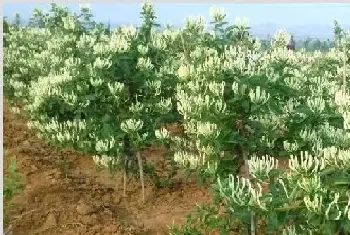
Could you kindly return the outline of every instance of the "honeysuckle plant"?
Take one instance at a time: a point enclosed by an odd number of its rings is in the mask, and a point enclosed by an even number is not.
[[[134,152],[137,152],[142,183],[143,187],[143,165],[140,154],[140,148],[148,145],[155,138],[154,131],[165,120],[171,120],[172,104],[172,85],[168,83],[173,72],[169,66],[171,59],[165,52],[168,45],[165,40],[165,35],[154,30],[155,20],[153,7],[149,4],[144,4],[142,10],[143,24],[138,28],[131,26],[123,26],[106,34],[100,24],[92,24],[89,20],[91,15],[88,9],[83,9],[80,15],[70,14],[68,10],[54,5],[52,7],[53,16],[49,17],[39,11],[35,11],[31,24],[40,28],[27,28],[22,31],[36,32],[47,35],[42,51],[33,54],[31,62],[25,60],[25,66],[42,69],[41,70],[27,69],[34,74],[28,78],[28,82],[22,86],[22,77],[11,78],[12,74],[8,71],[9,84],[18,90],[24,88],[28,99],[24,109],[29,113],[30,119],[29,126],[37,130],[39,135],[50,143],[64,147],[71,147],[92,154],[96,164],[108,167],[113,174],[123,166],[127,173],[130,165],[134,160]],[[7,64],[15,63],[14,55],[19,52],[14,50],[15,37],[10,39],[9,55],[13,57]],[[21,67],[13,71],[20,71],[22,76],[26,75]],[[17,98],[24,99],[20,95],[15,94]],[[21,37],[25,32],[17,32]],[[44,21],[46,28],[41,28]],[[45,66],[48,62],[52,66]]]
[[[214,195],[217,200],[215,209],[199,209],[198,217],[188,220],[182,228],[172,227],[171,234],[200,234],[220,231],[221,234],[230,234],[237,221],[243,226],[250,225],[244,234],[350,234],[348,210],[350,192],[349,167],[345,163],[349,161],[348,105],[347,66],[344,62],[343,51],[335,48],[326,53],[318,53],[293,52],[285,49],[285,43],[289,40],[286,31],[278,31],[272,42],[272,50],[258,54],[260,64],[248,67],[242,62],[242,72],[246,67],[247,74],[241,73],[239,79],[233,82],[232,89],[238,101],[232,109],[226,100],[227,110],[235,112],[240,121],[243,137],[236,140],[241,146],[246,155],[247,171],[245,175],[230,175],[222,180],[220,177],[214,187]],[[290,155],[289,166],[286,170],[278,170],[278,159],[270,156]],[[198,74],[196,65],[192,65],[192,77]],[[264,222],[263,226],[256,227],[257,220]],[[225,208],[224,214],[219,208]],[[189,110],[185,117],[190,116]],[[200,216],[206,214],[205,219]],[[242,108],[237,110],[240,104]]]
[[[349,151],[333,147],[323,148],[318,155],[313,155],[307,152],[302,152],[298,155],[292,155],[288,163],[288,168],[284,170],[278,169],[278,159],[268,156],[260,158],[252,157],[249,161],[251,178],[231,175],[227,178],[219,179],[213,187],[214,204],[199,207],[195,217],[189,217],[185,225],[181,227],[171,227],[170,233],[174,235],[187,234],[199,234],[215,232],[222,234],[229,234],[238,227],[242,228],[251,223],[251,212],[254,211],[255,218],[260,221],[260,226],[256,228],[256,234],[286,234],[290,235],[311,234],[325,235],[330,234],[350,234],[350,180]],[[248,229],[242,229],[239,234],[252,234]]]
[[[323,149],[333,146],[344,148],[349,148],[347,129],[342,126],[347,124],[347,111],[341,111],[334,99],[344,97],[338,91],[343,85],[344,70],[342,66],[341,51],[335,49],[323,54],[319,52],[311,53],[290,51],[286,47],[291,36],[284,30],[279,30],[271,42],[271,51],[260,51],[258,41],[254,42],[255,46],[251,48],[241,44],[237,45],[227,45],[222,53],[216,48],[207,48],[199,46],[190,52],[190,59],[185,58],[178,71],[178,75],[181,82],[177,89],[178,109],[185,122],[184,127],[187,138],[193,144],[187,144],[188,148],[183,148],[174,155],[174,159],[183,165],[193,169],[200,169],[201,173],[211,173],[214,177],[222,174],[226,165],[235,173],[232,165],[227,164],[227,159],[245,160],[245,186],[250,182],[249,178],[262,172],[250,172],[256,168],[248,162],[262,159],[271,165],[264,165],[269,169],[275,165],[265,155],[287,156],[303,151],[308,151],[312,154],[319,156]],[[246,216],[250,215],[251,234],[255,234],[255,225],[254,210],[246,210]],[[330,70],[319,65],[330,61]],[[258,195],[262,192],[251,192]]]

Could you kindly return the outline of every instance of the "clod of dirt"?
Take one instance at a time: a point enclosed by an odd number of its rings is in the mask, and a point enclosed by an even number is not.
[[[27,149],[32,147],[31,146],[31,145],[29,141],[28,140],[24,140],[26,141],[23,141],[22,146]]]
[[[30,169],[31,167],[31,172],[34,172],[38,170],[38,169],[35,165],[31,165]]]
[[[106,194],[102,196],[102,201],[105,203],[110,203],[112,200],[110,195],[108,194]]]
[[[96,214],[91,214],[93,215],[84,215],[80,217],[81,222],[83,222],[83,224],[91,225],[96,224],[98,224],[98,218]]]
[[[77,204],[76,210],[78,214],[82,215],[86,215],[91,214],[95,212],[96,212],[96,208],[94,208],[94,206],[84,202],[80,202],[78,206]]]
[[[57,220],[54,214],[49,214],[47,217],[45,222],[42,227],[46,229],[46,228],[50,228],[57,225]]]

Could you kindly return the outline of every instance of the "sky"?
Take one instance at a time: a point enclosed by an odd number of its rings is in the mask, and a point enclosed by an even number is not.
[[[331,30],[334,20],[338,20],[341,24],[350,25],[350,3],[332,4],[319,3],[307,4],[296,3],[292,4],[237,4],[209,4],[159,3],[155,3],[155,8],[158,21],[163,24],[170,23],[175,26],[182,25],[185,18],[191,15],[196,16],[203,16],[209,21],[209,7],[222,7],[228,15],[229,22],[233,22],[236,17],[248,17],[250,26],[259,25],[267,25],[271,24],[278,25],[279,28],[287,28],[296,27],[304,25],[315,25],[328,26]],[[140,22],[139,15],[141,8],[141,4],[131,3],[127,4],[117,3],[103,4],[90,4],[96,21],[106,23],[109,21],[113,24],[137,24]],[[28,19],[31,13],[34,8],[49,9],[49,4],[32,4],[18,3],[14,4],[6,3],[4,6],[4,16],[12,18],[17,11],[24,19]],[[73,11],[78,11],[78,4],[65,4]]]

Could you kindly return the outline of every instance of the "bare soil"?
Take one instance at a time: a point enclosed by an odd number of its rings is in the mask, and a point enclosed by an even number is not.
[[[11,201],[19,205],[9,211],[11,218],[9,227],[13,235],[35,235],[39,234],[62,235],[88,235],[97,234],[106,235],[113,234],[142,235],[158,235],[169,234],[168,226],[174,223],[178,224],[182,223],[184,216],[193,210],[196,203],[200,204],[211,201],[208,188],[200,188],[194,183],[179,183],[173,188],[157,189],[150,179],[146,179],[146,203],[141,202],[141,188],[137,179],[130,180],[127,189],[127,197],[123,197],[123,183],[121,175],[117,175],[113,180],[107,171],[98,169],[90,156],[85,156],[74,151],[56,149],[47,145],[28,129],[25,120],[12,114],[5,102],[4,107],[4,148],[8,153],[4,158],[4,168],[8,165],[10,156],[15,156],[17,160],[17,169],[25,176],[25,186],[22,194],[16,195]],[[160,164],[164,150],[155,148],[143,151],[147,159],[152,159]]]

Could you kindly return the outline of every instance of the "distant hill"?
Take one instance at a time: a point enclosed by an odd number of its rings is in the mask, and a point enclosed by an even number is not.
[[[333,38],[333,26],[331,21],[329,25],[316,25],[308,24],[295,26],[291,26],[285,27],[286,26],[270,23],[272,24],[265,24],[251,25],[251,31],[253,35],[259,38],[265,39],[269,36],[272,37],[278,29],[285,29],[293,35],[295,39],[304,39],[308,37],[322,40],[331,39]],[[121,23],[111,22],[111,28],[115,28],[122,25],[128,25],[132,24],[137,27],[138,22],[129,23],[125,22]],[[346,30],[350,30],[350,25],[341,25]],[[182,27],[182,24],[177,24],[173,27]],[[23,26],[28,22],[22,22]],[[104,24],[106,25],[109,23],[107,22]]]
[[[309,24],[294,26],[284,27],[286,26],[275,24],[260,24],[251,26],[251,31],[254,36],[265,39],[269,36],[273,36],[277,30],[281,29],[285,29],[293,35],[295,39],[304,39],[308,37],[318,39],[324,40],[333,38],[333,24],[325,25],[315,25]],[[121,25],[129,25],[133,23],[111,23],[111,28],[115,28]],[[350,30],[350,25],[343,25],[342,27],[346,30]],[[178,25],[173,25],[176,27],[182,27],[179,23]],[[133,25],[138,26],[134,22]]]
[[[262,24],[260,25],[255,25],[251,26],[251,30],[252,34],[258,37],[262,38],[266,38],[267,36],[268,35],[273,36],[278,29],[285,29],[289,32],[294,35],[295,39],[301,39],[309,37],[312,38],[325,39],[329,39],[333,38],[333,25],[315,25],[307,24],[298,26],[290,27],[285,27],[274,24]],[[344,30],[350,30],[350,25],[343,25]]]

